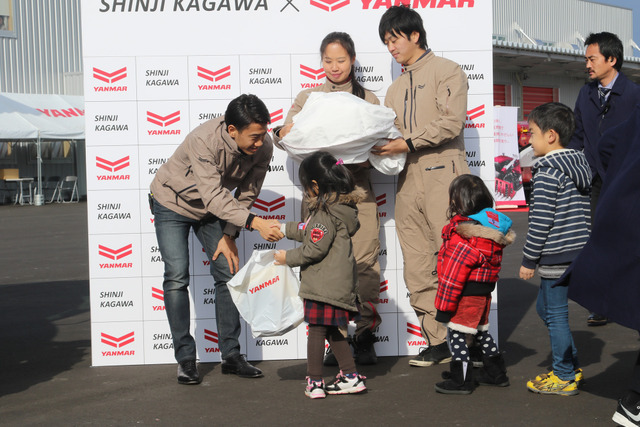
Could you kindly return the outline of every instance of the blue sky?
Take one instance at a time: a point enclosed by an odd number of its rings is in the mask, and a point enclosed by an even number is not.
[[[592,2],[628,8],[633,10],[633,38],[636,43],[640,45],[640,0],[587,0]],[[634,49],[634,56],[640,56],[640,52]]]

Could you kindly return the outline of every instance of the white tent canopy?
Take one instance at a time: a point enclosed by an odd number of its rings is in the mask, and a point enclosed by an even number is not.
[[[84,107],[83,97],[79,96],[1,93],[0,98],[0,140],[18,141],[25,140],[35,140],[37,144],[37,173],[38,177],[37,186],[36,204],[41,204],[42,198],[42,171],[41,140],[76,140],[85,138]]]
[[[0,139],[16,141],[28,139],[32,140],[43,139],[84,139],[84,104],[83,97],[78,96],[1,93],[0,98]]]

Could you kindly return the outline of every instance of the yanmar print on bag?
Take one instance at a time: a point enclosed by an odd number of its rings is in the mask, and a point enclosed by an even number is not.
[[[274,250],[255,250],[245,265],[227,284],[233,300],[241,315],[250,326],[254,338],[282,335],[298,326],[302,322],[304,317],[302,301],[298,295],[300,284],[296,275],[290,266],[274,264]]]

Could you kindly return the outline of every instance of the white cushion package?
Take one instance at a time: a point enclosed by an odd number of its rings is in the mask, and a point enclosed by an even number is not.
[[[301,161],[307,156],[319,150],[327,151],[337,158],[342,159],[345,164],[361,163],[369,160],[376,169],[387,175],[396,175],[403,170],[407,154],[388,156],[375,156],[370,151],[374,145],[384,145],[391,139],[398,138],[402,136],[394,124],[395,114],[392,109],[370,103],[349,93],[343,92],[322,93],[324,92],[313,92],[309,96],[302,110],[292,118],[294,125],[291,130],[282,140],[280,144],[294,160]]]

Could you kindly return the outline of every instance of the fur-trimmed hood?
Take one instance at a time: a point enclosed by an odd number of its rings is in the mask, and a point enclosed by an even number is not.
[[[365,192],[360,189],[356,189],[350,193],[339,195],[338,200],[329,206],[328,213],[342,221],[346,225],[349,235],[352,236],[356,233],[360,225],[357,218],[358,211],[356,207],[356,204],[365,198]],[[314,197],[307,198],[309,210],[312,212],[318,209],[318,199]]]
[[[469,217],[457,215],[453,218],[450,223],[443,231],[443,239],[449,239],[454,232],[464,239],[468,240],[472,238],[482,238],[491,240],[502,246],[506,246],[513,243],[516,237],[516,233],[511,228],[511,220],[505,215],[493,209],[485,209],[482,211]]]

